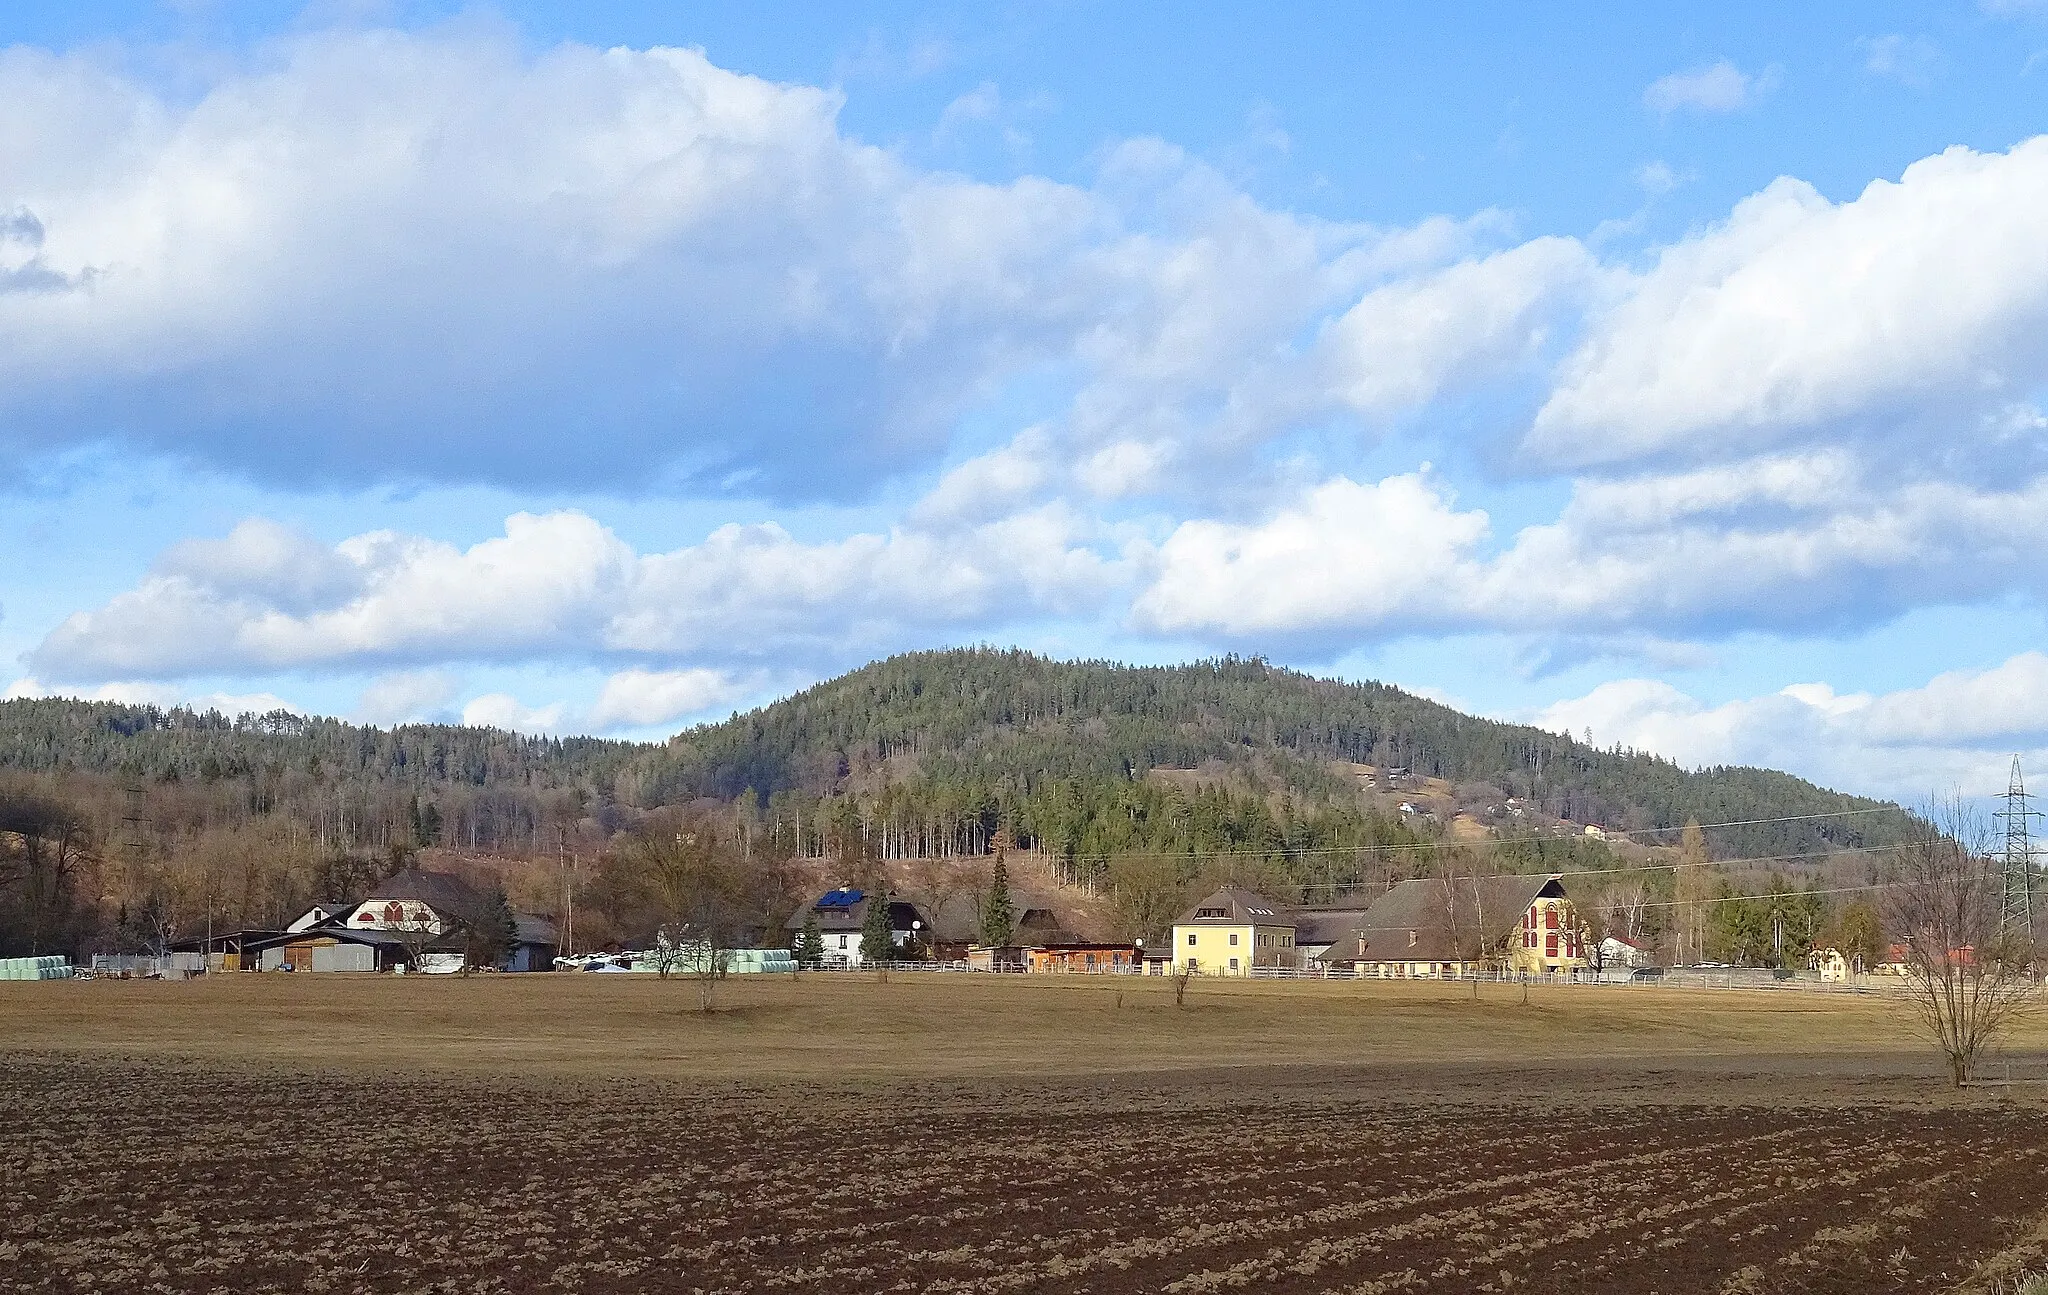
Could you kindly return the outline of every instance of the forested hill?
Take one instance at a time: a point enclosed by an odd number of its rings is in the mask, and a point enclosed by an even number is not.
[[[1190,848],[1240,847],[1261,839],[1287,849],[1303,831],[1359,840],[1366,826],[1264,824],[1252,802],[1212,810],[1231,821],[1215,828],[1176,826],[1143,794],[1148,770],[1222,765],[1240,789],[1286,795],[1301,814],[1350,802],[1357,789],[1330,761],[1396,766],[1461,784],[1489,784],[1562,818],[1628,830],[1877,808],[1881,803],[1827,791],[1787,774],[1743,767],[1690,772],[1652,755],[1595,748],[1539,729],[1473,718],[1382,683],[1342,684],[1235,657],[1164,668],[1050,660],[1019,651],[968,649],[891,657],[749,713],[651,745],[583,738],[528,738],[490,729],[421,725],[388,730],[283,714],[234,718],[111,703],[29,700],[0,703],[0,768],[98,779],[109,788],[179,786],[192,814],[284,812],[312,825],[319,839],[378,846],[424,811],[447,844],[539,849],[565,824],[602,829],[645,807],[755,793],[771,821],[822,833],[832,813],[858,814],[864,839],[879,814],[901,836],[914,832],[975,848],[1000,826],[1042,848],[1084,853],[1185,843]],[[1895,840],[1906,819],[1897,813],[1765,825],[1715,836],[1715,853],[1772,854]]]
[[[967,649],[904,655],[880,661],[745,715],[677,735],[651,764],[636,763],[634,776],[652,778],[642,793],[656,800],[842,786],[866,764],[888,759],[933,782],[990,786],[1012,797],[1028,797],[1048,780],[1121,781],[1159,767],[1186,768],[1220,760],[1314,797],[1335,792],[1329,760],[1398,767],[1459,783],[1489,783],[1563,818],[1621,829],[1676,828],[1690,819],[1713,823],[1886,807],[1884,802],[1832,792],[1783,772],[1741,767],[1689,771],[1651,754],[1601,749],[1541,729],[1475,718],[1385,684],[1331,682],[1253,659],[1226,658],[1170,667],[1132,667],[1104,661],[1058,661],[1015,650]],[[1907,821],[1902,812],[1771,825],[1718,836],[1717,852],[1771,853],[1895,840]]]

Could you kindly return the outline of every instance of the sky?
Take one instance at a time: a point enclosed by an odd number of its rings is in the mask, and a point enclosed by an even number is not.
[[[756,705],[892,652],[976,643],[1150,663],[1240,653],[1342,678],[1380,679],[1470,710],[1701,764],[1755,763],[1906,802],[2002,789],[2014,752],[2048,784],[2048,3],[1636,6],[1005,4],[71,1],[0,9],[0,691],[655,738]]]

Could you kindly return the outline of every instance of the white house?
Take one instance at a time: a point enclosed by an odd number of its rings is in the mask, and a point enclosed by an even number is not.
[[[1655,964],[1655,956],[1653,947],[1646,941],[1611,935],[1602,940],[1599,946],[1599,960],[1602,967],[1623,967],[1631,969]]]
[[[865,963],[860,946],[869,908],[877,897],[860,889],[842,886],[801,907],[784,923],[794,950],[808,921],[815,918],[823,939],[826,964],[851,968]],[[908,901],[887,898],[891,943],[900,952],[910,943],[914,934],[922,935],[931,927],[916,906]]]

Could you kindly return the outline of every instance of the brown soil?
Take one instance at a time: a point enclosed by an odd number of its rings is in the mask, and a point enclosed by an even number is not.
[[[1972,1290],[2041,1257],[2048,1225],[2048,1127],[2034,1083],[1956,1093],[1941,1088],[1933,1061],[1868,1001],[1757,994],[1538,995],[1529,1007],[1406,986],[1342,996],[1318,986],[1197,986],[1188,1012],[1157,1011],[1132,984],[1120,1009],[1097,986],[897,979],[885,985],[839,978],[735,988],[722,1015],[702,1021],[687,986],[582,976],[445,983],[247,976],[210,985],[8,985],[0,1010],[0,1285],[9,1290],[312,1291],[1281,1291],[1871,1292]]]

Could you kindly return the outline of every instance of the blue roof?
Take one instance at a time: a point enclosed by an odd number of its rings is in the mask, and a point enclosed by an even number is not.
[[[842,888],[829,892],[817,901],[816,908],[849,908],[861,902],[864,897],[862,889]]]

